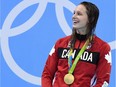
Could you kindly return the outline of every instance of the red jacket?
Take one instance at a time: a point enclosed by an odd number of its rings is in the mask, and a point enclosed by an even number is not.
[[[56,43],[54,47],[51,51],[46,62],[42,75],[42,87],[107,87],[108,83],[109,83],[111,68],[111,56],[110,47],[107,43],[103,41],[99,38],[96,36],[94,36],[94,42],[90,48],[86,50],[85,51],[78,62],[75,69],[73,73],[75,79],[73,83],[69,86],[70,85],[65,84],[64,80],[64,76],[68,73],[68,58],[67,54],[69,50],[67,47],[71,36],[66,36],[66,37],[59,39]],[[75,48],[73,52],[73,60],[72,60],[73,62],[75,58],[79,51],[82,47],[85,42],[85,40],[81,41],[77,39],[75,44]],[[96,79],[93,78],[95,77]],[[93,81],[95,80],[95,82]],[[94,85],[93,83],[94,82]],[[107,86],[104,86],[105,85]]]

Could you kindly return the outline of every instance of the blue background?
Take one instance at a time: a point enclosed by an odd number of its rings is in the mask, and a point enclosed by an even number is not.
[[[30,74],[39,78],[41,78],[41,75],[48,55],[53,46],[58,39],[62,37],[66,36],[66,35],[63,31],[58,21],[56,14],[55,3],[51,3],[52,0],[46,0],[44,1],[48,1],[47,6],[42,16],[38,22],[27,31],[23,33],[17,35],[11,36],[13,37],[8,37],[9,44],[9,48],[12,56],[15,61],[20,68],[26,72]],[[96,35],[98,36],[105,41],[109,43],[114,41],[116,40],[115,35],[115,0],[87,0],[85,1],[90,1],[96,4],[98,7],[100,11],[100,15],[96,30]],[[4,58],[3,52],[4,51],[0,50],[0,76],[0,87],[41,87],[41,85],[39,85],[28,82],[16,75],[8,65]],[[0,15],[1,19],[0,24],[0,35],[1,33],[3,24],[9,13],[20,3],[27,0],[1,0],[0,5],[1,6],[0,11]],[[13,22],[10,30],[21,25],[25,22],[29,20],[29,18],[33,15],[37,8],[40,3],[39,3],[32,5],[22,11],[21,12],[15,19]],[[115,53],[116,49],[114,48],[112,48],[112,70],[111,74],[110,85],[109,87],[116,87],[115,82],[116,84],[115,77],[115,60]],[[72,27],[72,15],[73,13],[69,10],[67,8],[63,7],[62,9],[63,9],[65,17],[65,19],[69,26]],[[74,4],[75,5],[79,4],[79,3],[84,0],[66,0],[64,1],[68,1]],[[59,12],[59,17],[62,16]],[[57,3],[57,0],[54,0],[54,2],[56,1]],[[1,42],[2,37],[0,37]],[[41,1],[43,0],[39,0],[37,1]],[[2,44],[1,46],[0,48],[2,48]],[[39,81],[38,84],[40,84]]]

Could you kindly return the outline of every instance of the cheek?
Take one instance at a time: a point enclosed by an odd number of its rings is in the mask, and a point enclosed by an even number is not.
[[[80,24],[83,26],[87,25],[87,23],[84,19]]]
[[[80,21],[82,21],[83,25],[86,25],[88,22],[87,18],[84,18]]]

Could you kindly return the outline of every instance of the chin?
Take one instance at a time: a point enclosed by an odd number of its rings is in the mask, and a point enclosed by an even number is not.
[[[78,29],[78,27],[73,25],[74,30],[75,29]]]
[[[81,28],[79,26],[75,25],[73,25],[73,28],[77,29]]]

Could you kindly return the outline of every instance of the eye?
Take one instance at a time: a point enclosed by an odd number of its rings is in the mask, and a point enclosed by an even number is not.
[[[77,11],[77,15],[82,15],[82,13],[78,12]]]

